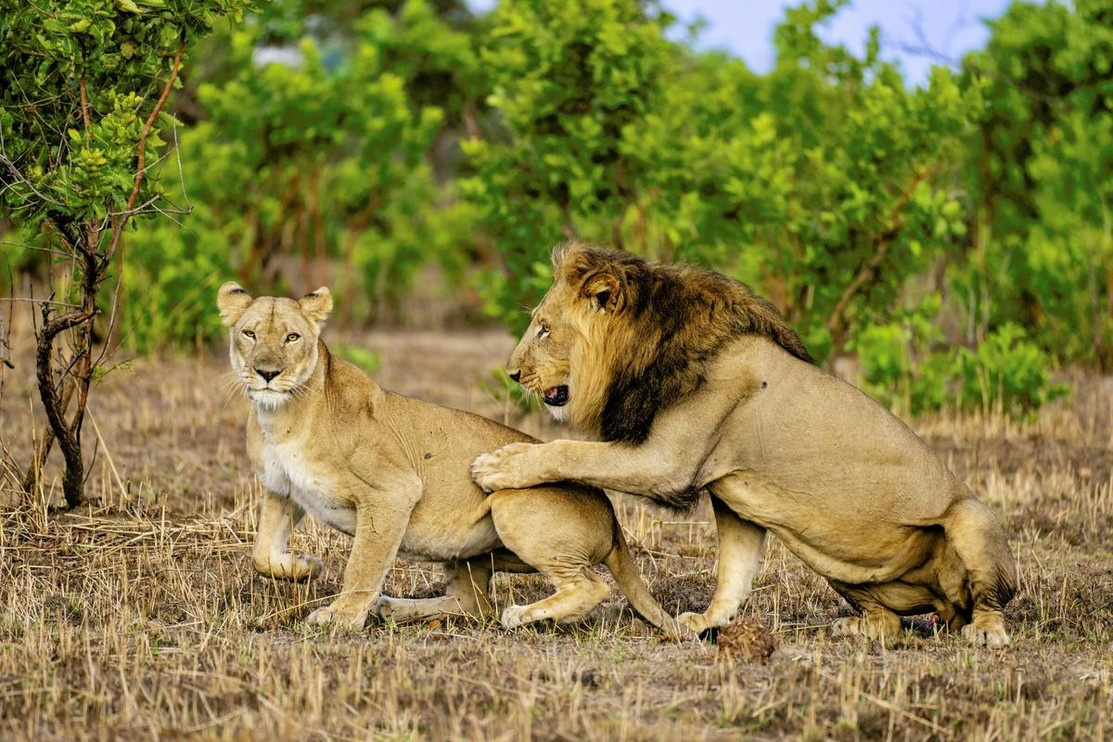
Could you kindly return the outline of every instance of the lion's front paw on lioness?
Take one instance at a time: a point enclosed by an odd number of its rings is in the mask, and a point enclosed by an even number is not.
[[[525,471],[525,458],[534,445],[527,443],[511,443],[492,453],[479,455],[472,463],[471,472],[473,480],[486,492],[493,492],[498,490],[526,488],[541,482]]]

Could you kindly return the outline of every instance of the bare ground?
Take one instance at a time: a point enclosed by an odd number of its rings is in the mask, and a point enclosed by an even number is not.
[[[248,556],[259,492],[243,451],[244,401],[225,391],[226,359],[216,352],[197,358],[140,359],[97,384],[85,433],[87,448],[96,448],[87,487],[95,501],[75,513],[57,514],[57,481],[33,499],[5,484],[0,515],[0,739],[668,739],[805,738],[818,739],[1103,739],[1113,735],[1113,474],[1113,380],[1078,376],[1075,401],[1047,409],[1030,424],[944,415],[918,423],[917,429],[1002,517],[1020,565],[1020,593],[1006,611],[1014,642],[1006,651],[969,648],[957,636],[913,636],[892,647],[830,639],[824,627],[849,607],[778,543],[772,543],[752,598],[742,611],[772,630],[781,644],[766,664],[727,657],[712,644],[665,642],[615,595],[579,625],[507,630],[457,619],[402,626],[371,624],[362,635],[335,635],[305,627],[303,616],[338,591],[349,539],[309,523],[296,537],[298,547],[326,557],[328,573],[313,585],[271,582],[253,574]],[[383,365],[373,376],[388,388],[489,415],[548,438],[568,433],[484,390],[511,345],[502,331],[384,332],[341,339],[379,352]],[[703,609],[714,587],[715,537],[706,505],[681,518],[632,498],[615,496],[643,572],[656,595],[673,611]],[[7,464],[26,464],[38,423],[28,355],[17,348],[0,397],[0,438]],[[390,595],[430,594],[442,585],[433,565],[399,563],[385,586]],[[494,584],[498,603],[534,599],[547,591],[538,577],[502,575]]]

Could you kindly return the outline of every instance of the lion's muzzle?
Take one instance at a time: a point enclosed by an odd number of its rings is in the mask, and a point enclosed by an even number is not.
[[[544,403],[549,406],[558,407],[566,405],[569,401],[569,389],[567,385],[560,385],[546,390],[543,394]]]

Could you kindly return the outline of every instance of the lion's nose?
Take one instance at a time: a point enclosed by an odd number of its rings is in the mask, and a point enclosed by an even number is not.
[[[280,374],[281,372],[277,370],[267,370],[256,368],[255,370],[258,375],[263,378],[265,382],[269,382]]]
[[[508,374],[511,380],[515,382],[520,382],[521,371],[509,371],[508,369]]]

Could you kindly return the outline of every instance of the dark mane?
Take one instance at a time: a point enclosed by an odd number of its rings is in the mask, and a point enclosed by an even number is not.
[[[585,278],[603,271],[615,275],[623,286],[624,305],[621,310],[632,327],[632,337],[639,347],[652,347],[652,353],[627,353],[618,355],[599,430],[604,440],[637,443],[645,441],[657,412],[693,392],[703,384],[707,367],[728,342],[743,335],[758,335],[770,339],[793,356],[808,363],[815,363],[803,342],[770,302],[756,295],[747,285],[710,270],[687,266],[669,266],[651,263],[637,256],[576,245],[577,259],[572,270]]]

